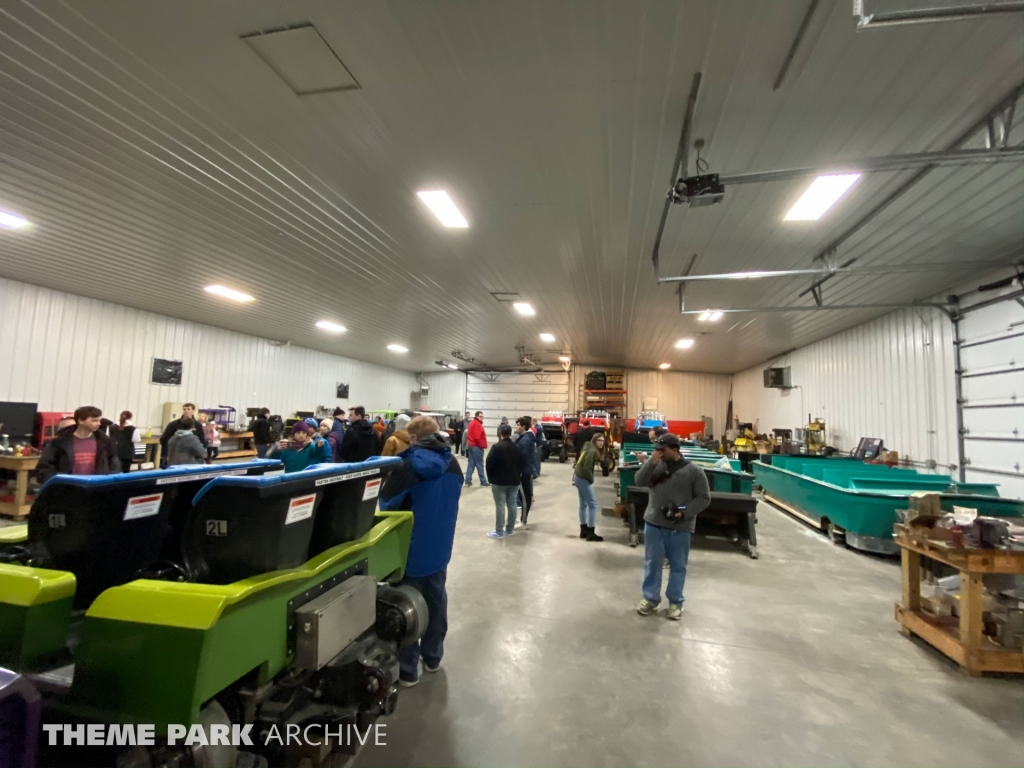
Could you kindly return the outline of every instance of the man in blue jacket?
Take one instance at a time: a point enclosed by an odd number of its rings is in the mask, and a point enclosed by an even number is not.
[[[437,672],[443,655],[443,642],[447,632],[446,570],[451,556],[463,480],[463,473],[447,436],[440,433],[437,423],[430,416],[417,416],[405,427],[413,441],[409,449],[402,453],[403,464],[390,475],[380,492],[379,505],[382,510],[411,510],[414,514],[413,530],[403,583],[412,586],[423,595],[429,611],[429,620],[423,639],[400,652],[400,684],[408,688],[418,682],[420,657],[426,672]]]

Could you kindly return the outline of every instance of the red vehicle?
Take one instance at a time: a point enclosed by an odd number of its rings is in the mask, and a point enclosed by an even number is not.
[[[549,411],[544,413],[540,420],[540,428],[543,434],[544,442],[542,446],[542,460],[547,460],[554,452],[558,452],[559,460],[564,463],[568,456],[566,424],[566,419],[564,411]]]
[[[581,417],[580,421],[587,421],[591,427],[601,428],[607,430],[610,426],[610,415],[607,411],[595,410],[587,410]]]

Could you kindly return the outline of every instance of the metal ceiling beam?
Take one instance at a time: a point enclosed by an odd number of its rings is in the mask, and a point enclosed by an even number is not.
[[[878,215],[920,182],[938,166],[930,165],[922,168],[878,203],[869,211],[822,249],[813,260],[821,260],[831,257],[836,250]],[[987,128],[989,121],[998,115],[1005,115],[1008,109],[1018,101],[1024,93],[1024,83],[1021,83],[1006,94],[977,121],[953,140],[943,151],[950,152],[955,151],[980,131]],[[799,294],[800,297],[810,294],[825,282],[832,279],[833,275],[827,275]],[[853,258],[844,263],[844,267],[852,265],[857,259]]]
[[[859,30],[890,26],[941,22],[971,19],[997,14],[1020,13],[1024,10],[1024,2],[1005,0],[998,2],[986,2],[978,4],[884,11],[869,14],[864,12],[864,0],[853,0],[853,15],[858,18],[857,29]]]
[[[686,310],[681,314],[690,315],[699,315],[709,311],[720,312],[725,314],[744,313],[793,312],[816,311],[828,311],[878,309],[889,310],[928,307],[939,309],[948,314],[949,310],[946,305],[935,302],[912,302],[908,303],[853,304],[835,305],[770,306],[727,309],[716,309]]]
[[[653,249],[652,258],[655,274],[659,273],[660,247],[665,226],[672,203],[672,191],[681,173],[685,173],[688,163],[688,155],[693,117],[702,77],[702,72],[696,72],[693,77],[682,129],[670,180],[669,191],[665,201]]]
[[[819,3],[819,0],[811,0],[803,18],[800,26],[773,85],[773,91],[777,91],[781,85],[785,77],[799,47],[805,35],[811,19]]]
[[[1002,149],[977,149],[919,153],[878,157],[830,165],[720,176],[720,182],[726,186],[791,180],[797,178],[830,174],[896,171],[920,169],[926,167],[943,167],[1021,161],[1024,157],[1024,145]]]
[[[677,290],[677,294],[679,298],[679,304],[680,312],[685,311],[685,290],[686,286],[685,282],[681,282]],[[693,254],[688,265],[681,275],[684,278],[690,274],[698,259],[698,254]],[[658,282],[662,282],[660,279]]]
[[[839,274],[889,274],[924,272],[948,269],[960,269],[975,268],[994,269],[1015,267],[1017,263],[997,262],[975,262],[958,261],[954,262],[935,262],[927,264],[897,264],[882,266],[844,267],[759,271],[737,272],[702,275],[684,275],[673,277],[658,278],[658,283],[734,280],[757,279],[803,276],[815,276]]]

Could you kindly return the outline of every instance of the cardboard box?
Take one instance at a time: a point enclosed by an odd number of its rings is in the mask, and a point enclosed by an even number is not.
[[[939,516],[942,514],[941,505],[941,495],[937,493],[931,492],[918,491],[911,494],[909,500],[909,507],[920,515],[926,515]]]

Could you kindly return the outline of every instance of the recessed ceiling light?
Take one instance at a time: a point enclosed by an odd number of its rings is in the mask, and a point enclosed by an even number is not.
[[[550,333],[540,333],[540,339],[545,342],[550,343],[555,342],[556,339],[554,335]]]
[[[558,358],[560,362],[566,363],[571,362],[571,357],[567,355],[562,355]]]
[[[408,352],[408,348],[399,344],[388,344],[387,349],[395,353],[403,354]]]
[[[678,349],[688,349],[694,345],[694,339],[690,338],[684,338],[678,340],[674,346]]]
[[[817,220],[845,193],[860,176],[860,174],[818,176],[800,198],[786,214],[784,220],[790,221]]]
[[[445,227],[454,228],[467,228],[469,224],[444,190],[435,190],[433,191],[418,191],[417,195],[437,217]]]
[[[447,363],[446,362],[445,367],[454,370],[458,370],[458,365],[453,363]]]
[[[348,329],[344,326],[327,320],[322,320],[315,323],[316,327],[333,333],[343,333]]]
[[[209,293],[239,302],[249,302],[254,301],[254,297],[248,294],[217,284],[205,286],[204,290]]]
[[[11,229],[17,229],[28,225],[29,222],[24,218],[16,214],[0,210],[0,227]]]
[[[704,322],[709,321],[714,322],[720,320],[723,316],[723,312],[715,310],[705,310],[698,318],[698,320]]]
[[[525,316],[532,316],[536,314],[534,308],[529,303],[521,302],[516,302],[512,305],[518,313]]]
[[[663,370],[669,369],[671,367],[671,363],[663,363],[659,365],[659,368]]]

